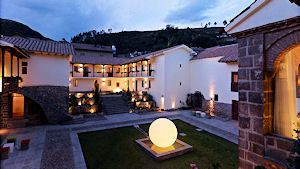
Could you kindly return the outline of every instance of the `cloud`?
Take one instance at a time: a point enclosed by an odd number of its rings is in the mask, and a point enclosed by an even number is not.
[[[191,23],[201,21],[207,18],[207,16],[203,15],[203,12],[209,8],[212,8],[215,4],[215,0],[192,0],[188,1],[182,1],[181,3],[181,7],[178,8],[178,9],[170,11],[169,15],[165,18],[166,23],[167,22],[186,23]]]
[[[173,24],[179,27],[200,27],[200,22],[217,21],[222,21],[226,18],[228,20],[232,19],[235,15],[246,7],[248,0],[233,0],[229,1],[219,0],[134,0],[25,0],[0,0],[0,17],[17,21],[27,25],[45,36],[55,40],[60,40],[65,37],[68,40],[78,33],[93,30],[106,30],[110,28],[115,32],[126,30],[149,30],[162,29],[168,24]]]
[[[246,0],[232,0],[228,1],[220,0],[191,0],[182,2],[182,7],[175,10],[170,11],[168,15],[165,20],[167,22],[178,23],[182,25],[189,25],[193,26],[200,27],[200,23],[203,23],[202,27],[203,26],[210,21],[212,23],[217,22],[217,26],[223,26],[222,24],[224,20],[230,20],[240,12],[252,3],[252,1]]]

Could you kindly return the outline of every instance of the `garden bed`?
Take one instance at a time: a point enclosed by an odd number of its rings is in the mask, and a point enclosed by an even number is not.
[[[190,168],[190,164],[193,163],[197,165],[199,169],[202,168],[213,168],[213,165],[220,165],[223,169],[232,168],[238,168],[238,146],[224,139],[204,131],[196,131],[196,127],[195,127],[180,120],[173,120],[177,127],[178,133],[185,133],[186,136],[177,135],[179,139],[193,146],[194,151],[190,153],[161,162],[157,162],[145,153],[135,142],[136,139],[144,138],[145,136],[133,127],[125,127],[106,130],[83,133],[78,134],[81,146],[84,156],[86,164],[88,169],[101,168],[124,168],[163,169],[170,168],[175,169]],[[150,124],[139,125],[147,132]]]

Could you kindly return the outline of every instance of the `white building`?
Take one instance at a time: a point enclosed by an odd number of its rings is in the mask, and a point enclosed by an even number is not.
[[[75,55],[71,63],[71,71],[70,78],[71,82],[70,89],[71,92],[91,92],[95,87],[95,85],[99,86],[101,92],[111,92],[118,89],[125,91],[146,91],[151,94],[156,102],[158,107],[162,109],[174,109],[186,106],[187,94],[199,91],[203,94],[206,100],[215,99],[215,95],[218,95],[219,100],[215,100],[217,109],[221,111],[226,111],[230,117],[232,109],[231,105],[233,101],[236,107],[236,100],[238,100],[237,89],[237,83],[232,83],[233,80],[237,81],[237,45],[231,45],[223,47],[215,47],[206,49],[198,55],[191,49],[184,45],[179,45],[133,58],[133,59],[108,56],[104,57],[94,56],[81,56]],[[232,90],[232,85],[235,85],[235,89]]]

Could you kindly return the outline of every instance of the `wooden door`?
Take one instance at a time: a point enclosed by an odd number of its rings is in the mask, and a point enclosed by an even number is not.
[[[238,114],[239,116],[238,109],[238,101],[234,100],[232,100],[232,119],[234,120],[238,120]]]

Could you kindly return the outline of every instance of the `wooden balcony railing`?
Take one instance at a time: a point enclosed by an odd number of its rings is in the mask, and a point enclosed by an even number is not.
[[[19,80],[23,80],[19,77],[3,77],[2,82],[2,93],[12,92],[13,91],[17,91],[19,86]]]

